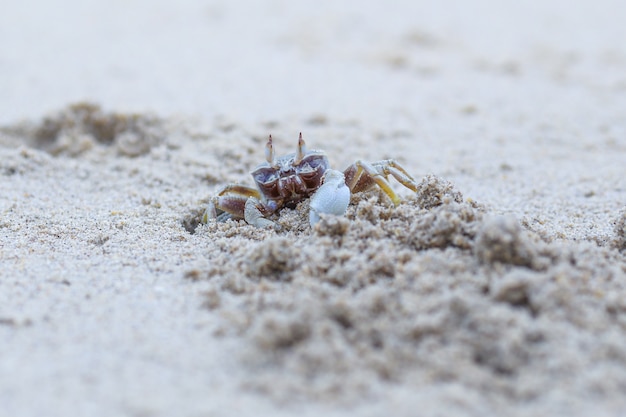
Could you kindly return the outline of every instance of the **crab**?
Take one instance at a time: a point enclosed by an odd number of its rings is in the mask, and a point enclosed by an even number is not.
[[[390,175],[408,189],[417,192],[417,183],[398,162],[392,159],[370,162],[358,160],[342,172],[331,168],[325,152],[318,150],[308,150],[300,132],[296,152],[276,157],[270,134],[265,150],[266,161],[258,166],[251,174],[255,183],[255,188],[237,184],[228,185],[211,198],[202,219],[203,223],[211,221],[224,221],[228,219],[244,219],[247,223],[260,228],[269,228],[276,227],[276,223],[268,218],[284,207],[294,208],[301,200],[310,198],[309,222],[313,227],[323,215],[344,215],[350,202],[351,194],[369,190],[377,186],[389,197],[394,205],[398,205],[401,200],[393,190],[388,180]]]

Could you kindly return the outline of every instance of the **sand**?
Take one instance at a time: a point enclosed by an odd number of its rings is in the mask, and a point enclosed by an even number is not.
[[[0,414],[15,416],[45,415],[212,416],[350,415],[359,416],[622,415],[626,413],[626,70],[624,7],[617,1],[505,4],[479,0],[468,2],[409,2],[390,9],[381,2],[363,2],[357,10],[346,5],[205,2],[53,3],[13,5],[0,18],[0,212]],[[249,172],[264,159],[264,144],[271,133],[278,155],[294,151],[300,131],[311,148],[325,150],[334,169],[343,169],[356,160],[397,159],[418,182],[416,193],[391,180],[402,201],[397,207],[379,189],[353,195],[345,217],[326,216],[312,229],[308,223],[308,199],[273,216],[277,229],[257,229],[240,220],[200,223],[209,196],[231,183],[252,184]]]

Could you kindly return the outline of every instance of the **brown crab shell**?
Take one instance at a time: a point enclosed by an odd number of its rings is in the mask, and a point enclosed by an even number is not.
[[[296,203],[310,196],[321,186],[324,174],[329,168],[329,162],[325,154],[320,151],[308,151],[300,161],[296,163],[296,154],[289,154],[276,159],[274,164],[266,163],[259,165],[251,174],[260,193],[263,201],[276,203],[274,209],[278,209],[284,206]]]

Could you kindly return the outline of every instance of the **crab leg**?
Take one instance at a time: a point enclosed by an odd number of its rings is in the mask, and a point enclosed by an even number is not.
[[[254,188],[236,184],[232,184],[223,188],[217,195],[218,197],[228,195],[236,195],[248,197],[253,197],[260,198],[260,194],[258,190]]]
[[[270,214],[267,207],[260,202],[258,198],[252,197],[246,200],[244,210],[244,218],[247,223],[256,227],[263,228],[270,228],[275,226],[274,222],[266,218],[267,215]]]
[[[346,180],[346,184],[350,189],[352,193],[368,190],[377,185],[386,193],[395,205],[399,204],[400,200],[398,196],[393,190],[387,178],[390,175],[406,187],[417,192],[417,185],[414,180],[401,165],[394,160],[390,159],[372,163],[359,160],[345,170],[344,173]]]
[[[382,170],[383,174],[386,178],[387,175],[391,175],[399,182],[407,188],[411,189],[413,191],[417,192],[417,184],[413,178],[395,159],[391,159],[380,161],[373,164],[377,169]]]
[[[374,185],[378,185],[390,198],[395,206],[399,203],[400,199],[391,187],[384,174],[378,171],[372,164],[359,160],[345,170],[344,174],[346,178],[346,184],[353,194],[354,193],[371,189]]]
[[[223,189],[215,196],[210,199],[202,219],[203,223],[207,223],[208,221],[213,219],[224,220],[231,217],[238,218],[244,218],[245,214],[245,208],[247,200],[252,198],[256,199],[260,198],[260,193],[254,188],[238,185],[229,185]]]

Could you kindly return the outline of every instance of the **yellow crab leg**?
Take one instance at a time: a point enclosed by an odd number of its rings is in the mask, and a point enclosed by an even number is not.
[[[398,205],[401,200],[397,194],[393,190],[385,177],[384,173],[379,172],[372,164],[359,160],[353,166],[356,170],[353,175],[345,174],[349,179],[347,183],[348,186],[352,192],[363,191],[355,189],[360,180],[365,176],[365,183],[372,181],[381,188],[384,193],[387,194],[392,201],[394,205]],[[348,172],[352,167],[345,171]]]
[[[390,160],[386,160],[374,163],[372,165],[382,171],[385,177],[388,175],[392,175],[397,181],[407,188],[411,189],[413,191],[417,191],[417,184],[413,178],[399,163],[392,159],[388,159]]]
[[[232,184],[223,188],[216,196],[223,196],[227,194],[231,194],[236,196],[260,198],[260,194],[257,189],[241,185],[236,184]]]

